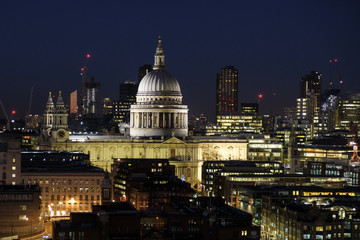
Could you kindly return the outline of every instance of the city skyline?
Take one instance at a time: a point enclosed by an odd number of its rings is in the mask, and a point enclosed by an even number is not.
[[[215,116],[216,76],[221,67],[230,65],[239,70],[239,102],[258,102],[257,95],[263,94],[259,109],[261,113],[280,113],[283,107],[294,106],[298,97],[301,78],[312,71],[322,72],[323,78],[323,90],[329,86],[329,59],[338,59],[339,72],[343,80],[343,93],[359,91],[358,83],[359,73],[356,68],[360,63],[359,55],[360,51],[358,26],[360,21],[357,11],[360,5],[355,1],[341,2],[337,1],[290,3],[284,1],[243,3],[230,1],[221,5],[211,4],[193,4],[191,8],[184,4],[173,5],[165,4],[137,3],[125,5],[114,3],[107,5],[89,3],[85,4],[47,3],[6,3],[0,12],[2,17],[0,27],[3,37],[1,47],[0,66],[0,80],[5,85],[0,91],[0,97],[8,114],[15,109],[20,117],[28,110],[31,88],[34,87],[32,113],[43,114],[49,90],[57,96],[58,91],[62,91],[65,103],[69,105],[70,93],[81,88],[80,68],[84,65],[86,53],[91,54],[88,76],[101,83],[101,96],[118,100],[118,85],[128,80],[137,82],[137,69],[144,64],[152,64],[158,35],[162,36],[167,68],[175,77],[180,85],[184,103],[189,106],[190,114],[206,113],[212,120]],[[332,64],[332,78],[334,87],[339,86],[336,81],[339,77],[335,64]],[[4,117],[1,110],[0,117]]]

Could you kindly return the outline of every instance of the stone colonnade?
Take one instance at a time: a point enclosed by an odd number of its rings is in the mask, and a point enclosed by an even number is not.
[[[188,128],[188,120],[187,113],[169,112],[131,112],[130,123],[130,127],[135,128],[178,128],[182,129],[184,128]]]

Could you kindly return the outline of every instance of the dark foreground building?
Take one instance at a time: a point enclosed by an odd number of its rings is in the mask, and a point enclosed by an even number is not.
[[[40,190],[39,186],[33,185],[0,185],[0,238],[10,236],[24,236],[44,232],[44,222],[41,216],[41,209]]]
[[[72,239],[77,240],[84,239],[88,240],[97,239],[107,240],[118,239],[204,239],[256,239],[260,240],[260,228],[251,225],[251,215],[240,210],[224,204],[222,199],[216,198],[181,198],[172,199],[172,202],[157,209],[152,209],[145,211],[138,211],[129,202],[113,203],[109,205],[97,206],[93,206],[93,213],[71,213],[70,220],[54,222],[53,229],[53,233],[54,239]]]

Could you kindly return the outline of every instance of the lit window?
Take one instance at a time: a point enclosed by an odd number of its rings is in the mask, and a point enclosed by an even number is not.
[[[316,229],[316,231],[323,231],[323,226],[317,226]]]
[[[12,166],[12,170],[16,170],[16,166]]]
[[[16,176],[16,174],[12,174],[12,177],[15,178]]]

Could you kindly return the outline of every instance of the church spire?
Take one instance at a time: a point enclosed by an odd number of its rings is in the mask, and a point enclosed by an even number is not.
[[[64,103],[61,93],[61,91],[59,91],[59,95],[57,101],[57,105],[64,105]]]
[[[156,51],[154,63],[153,70],[158,70],[165,69],[165,64],[164,60],[165,56],[164,57],[163,49],[161,43],[161,37],[159,34],[158,45]]]
[[[51,92],[49,92],[49,97],[48,98],[47,105],[51,104],[50,105],[52,104],[53,106],[53,101]]]

